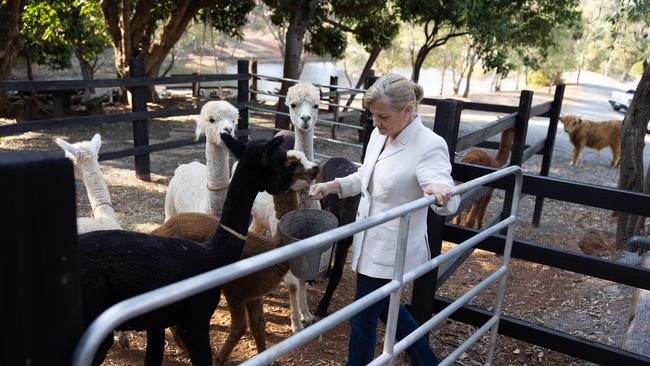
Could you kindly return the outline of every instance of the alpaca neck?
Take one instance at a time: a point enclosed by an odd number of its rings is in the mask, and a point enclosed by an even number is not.
[[[297,150],[303,152],[308,160],[313,161],[314,159],[314,150],[313,146],[314,134],[314,128],[304,131],[296,128],[295,137],[294,150]]]
[[[289,212],[298,208],[298,196],[297,192],[293,190],[290,190],[285,193],[273,195],[273,200],[277,219],[280,220],[283,216]]]
[[[514,131],[510,129],[503,132],[501,136],[501,140],[499,145],[499,149],[495,158],[496,162],[497,162],[499,167],[503,166],[507,161],[512,147],[514,136]]]
[[[208,193],[210,205],[210,214],[217,216],[220,212],[225,200],[229,178],[229,153],[228,149],[222,146],[208,142],[206,142],[206,156],[207,178],[208,189]]]
[[[207,243],[208,248],[216,254],[215,260],[233,262],[239,259],[245,241],[238,238],[221,227],[225,226],[244,236],[248,234],[248,227],[250,214],[252,209],[253,203],[259,191],[251,184],[260,178],[253,173],[246,171],[249,169],[240,165],[235,172],[226,196],[221,214],[220,225],[211,239]]]
[[[81,171],[82,177],[91,206],[94,218],[107,217],[116,219],[108,189],[102,174],[98,162],[83,164],[79,166],[79,170]]]

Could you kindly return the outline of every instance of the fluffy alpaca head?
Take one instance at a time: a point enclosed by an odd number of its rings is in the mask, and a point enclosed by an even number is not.
[[[272,195],[286,192],[296,184],[304,184],[296,182],[306,179],[305,175],[312,174],[314,178],[318,172],[318,165],[307,160],[301,152],[287,151],[281,147],[283,140],[279,136],[269,141],[261,140],[253,140],[246,144],[226,134],[221,134],[221,138],[228,148],[239,161],[239,165],[233,177],[233,181],[241,174],[247,174],[247,181],[249,185],[254,185],[258,191],[265,191]]]
[[[78,180],[82,178],[80,169],[85,165],[92,164],[97,164],[98,160],[98,156],[101,146],[101,136],[96,133],[90,141],[82,141],[72,144],[59,137],[55,138],[55,143],[63,149],[67,158],[73,161],[75,176]]]
[[[316,122],[321,93],[319,88],[308,82],[301,82],[288,89],[287,96],[285,103],[289,107],[291,122],[298,130],[302,130],[304,131],[312,129]]]
[[[289,150],[287,153],[287,162],[290,164],[294,164],[298,167],[294,173],[293,180],[291,187],[292,190],[300,190],[308,187],[316,178],[319,172],[319,166],[315,163],[309,161],[303,152],[296,150]]]
[[[565,132],[570,133],[576,129],[582,122],[582,121],[581,117],[574,115],[563,115],[565,116],[560,116],[560,121],[563,122]]]
[[[196,132],[196,140],[201,134],[205,133],[207,142],[217,145],[222,145],[221,142],[220,134],[227,134],[234,137],[239,116],[238,109],[226,101],[209,101],[202,107],[199,118],[196,122],[197,123]]]

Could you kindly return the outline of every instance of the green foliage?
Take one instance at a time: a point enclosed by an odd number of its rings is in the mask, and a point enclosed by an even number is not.
[[[580,14],[578,8],[579,0],[523,0],[515,2],[510,1],[468,0],[434,1],[397,0],[396,3],[400,10],[400,16],[403,21],[416,23],[424,27],[426,39],[421,51],[427,53],[431,50],[444,44],[453,37],[466,34],[470,35],[474,46],[486,70],[495,69],[499,72],[503,72],[513,67],[512,59],[520,59],[529,65],[535,65],[547,57],[549,48],[555,45],[554,30],[558,28],[574,28],[578,37]]]
[[[630,76],[634,78],[640,78],[644,72],[643,61],[639,61],[633,65],[632,66],[629,71]]]
[[[31,61],[41,65],[46,65],[53,69],[62,69],[70,67],[70,58],[76,47],[85,60],[91,60],[103,51],[109,44],[109,39],[106,33],[106,28],[98,2],[78,0],[72,1],[45,1],[29,0],[26,5],[22,17],[21,35],[25,41],[26,45],[21,54],[25,57],[29,57]]]
[[[321,23],[316,23],[309,27],[310,38],[305,47],[306,50],[316,55],[323,56],[330,55],[335,59],[339,59],[343,57],[347,44],[347,40],[344,33],[340,29],[330,26],[326,26]]]
[[[219,0],[209,7],[209,9],[204,8],[199,11],[196,18],[200,19],[204,19],[208,10],[212,27],[217,31],[226,34],[231,37],[242,38],[241,29],[247,22],[247,17],[250,11],[254,9],[256,5],[255,0],[247,0],[235,1]]]
[[[34,0],[29,0],[26,5],[22,15],[22,22],[21,35],[25,42],[25,46],[21,53],[22,56],[28,58],[33,62],[43,65],[47,65],[53,69],[62,69],[70,67],[70,58],[72,54],[72,50],[69,46],[65,37],[65,23],[60,13],[63,7],[63,3],[59,4]]]
[[[363,45],[366,51],[370,51],[374,45],[379,45],[385,48],[389,47],[399,30],[399,24],[390,4],[385,1],[373,0],[321,0],[313,21],[308,28],[309,36],[305,45],[306,50],[322,56],[328,54],[337,59],[342,57],[347,46],[348,42],[343,32],[352,33],[359,44]],[[292,12],[296,5],[293,1],[271,0],[263,0],[265,4],[272,9],[271,22],[278,26],[283,26],[289,23]],[[325,25],[327,20],[332,20],[329,24]]]

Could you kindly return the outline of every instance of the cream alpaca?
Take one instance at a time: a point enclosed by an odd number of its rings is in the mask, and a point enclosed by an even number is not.
[[[206,136],[206,164],[195,162],[181,165],[175,170],[174,175],[170,182],[165,199],[165,221],[179,212],[198,212],[216,215],[220,213],[226,193],[229,181],[229,152],[218,134],[224,133],[234,136],[236,125],[239,115],[238,110],[228,102],[222,101],[211,101],[202,106],[196,129],[197,140],[203,132]]]
[[[310,83],[301,82],[288,89],[286,103],[289,108],[291,121],[295,131],[294,150],[301,151],[305,154],[307,160],[313,160],[314,151],[313,150],[314,128],[317,118],[320,99],[320,90]],[[309,309],[306,296],[306,286],[305,281],[299,280],[290,271],[285,278],[289,293],[291,310],[291,323],[292,331],[296,333],[304,328],[303,323],[311,324],[315,319]],[[249,231],[261,234],[267,229],[271,232],[271,236],[275,237],[277,230],[278,220],[272,196],[262,191],[256,198],[252,211],[253,218]],[[320,202],[306,199],[306,191],[300,194],[301,207],[320,209]],[[282,132],[279,134],[287,134]]]
[[[74,167],[75,177],[82,180],[85,186],[88,197],[92,210],[92,217],[83,217],[77,218],[77,230],[79,234],[93,231],[104,230],[120,230],[121,228],[114,211],[108,189],[100,169],[98,161],[98,153],[101,147],[101,136],[96,133],[90,141],[83,141],[71,144],[59,137],[55,139],[55,143],[61,147],[64,151],[66,156],[73,161]]]

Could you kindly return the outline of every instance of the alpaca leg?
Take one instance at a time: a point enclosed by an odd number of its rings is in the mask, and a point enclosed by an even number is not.
[[[223,365],[226,361],[232,351],[246,331],[246,318],[244,304],[237,301],[230,301],[233,299],[228,299],[228,305],[231,318],[231,323],[229,329],[228,335],[216,358],[217,365]]]
[[[576,166],[578,163],[579,162],[583,147],[582,145],[575,145],[574,148],[573,158],[571,162],[571,165]]]
[[[620,145],[614,145],[616,146],[611,146],[612,152],[613,157],[611,163],[610,162],[610,167],[619,167],[620,165]]]
[[[482,198],[482,197],[477,200],[477,201],[473,202],[468,210],[465,220],[465,226],[471,228],[473,228],[475,223],[478,209],[478,203]]]
[[[482,197],[479,205],[479,209],[477,215],[478,224],[477,228],[480,229],[483,227],[483,222],[487,208],[491,199],[492,192],[489,192],[489,193]]]
[[[335,255],[333,267],[329,275],[329,281],[325,293],[319,303],[317,309],[316,315],[320,317],[326,316],[333,294],[337,287],[340,281],[347,256],[348,250],[352,242],[352,237],[348,237],[340,241],[335,244]]]
[[[252,299],[246,302],[246,311],[248,323],[248,327],[256,343],[258,353],[262,352],[266,349],[265,338],[265,320],[263,306],[263,298],[258,298]]]
[[[128,349],[130,346],[130,332],[126,331],[120,331],[118,337],[118,343],[122,349]]]
[[[316,317],[310,312],[309,305],[307,298],[307,284],[305,280],[298,279],[298,303],[300,307],[301,317],[304,324],[311,324],[316,321]]]
[[[202,317],[199,319],[189,319],[181,324],[177,327],[177,333],[181,338],[187,349],[190,359],[192,365],[197,366],[213,366],[209,334],[209,318],[206,319]]]
[[[165,336],[165,332],[164,328],[160,329],[147,329],[147,343],[145,357],[145,366],[158,366],[162,364],[164,352]]]
[[[289,272],[285,276],[285,283],[289,294],[290,308],[291,316],[290,314],[292,332],[295,334],[302,330],[304,328],[301,322],[300,318],[300,314],[298,302],[298,293],[297,295],[298,287],[298,279]]]

